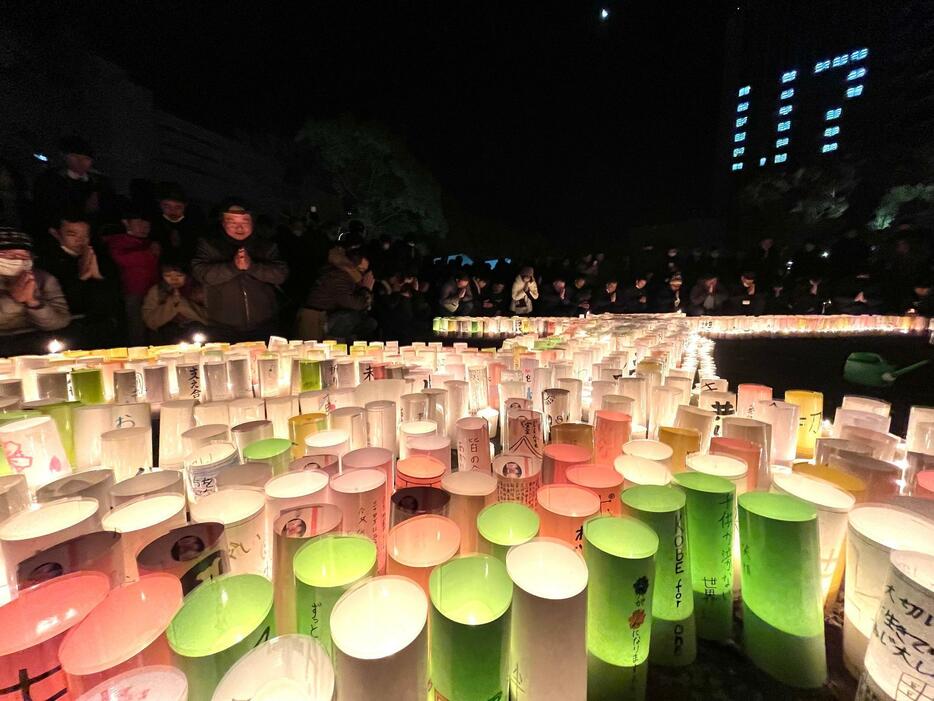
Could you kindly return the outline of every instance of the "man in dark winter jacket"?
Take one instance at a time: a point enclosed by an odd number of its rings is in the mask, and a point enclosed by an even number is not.
[[[253,219],[250,210],[241,200],[231,200],[221,211],[222,233],[212,239],[200,239],[192,266],[193,277],[205,287],[208,314],[222,339],[231,341],[262,340],[277,332],[277,307],[276,288],[287,279],[289,272],[288,264],[281,259],[275,243],[258,237],[253,232]]]
[[[376,331],[377,323],[368,313],[372,303],[373,275],[369,268],[369,260],[359,251],[351,251],[340,265],[330,264],[323,269],[311,290],[306,301],[305,309],[326,314],[326,333],[330,337],[349,342],[372,338]]]

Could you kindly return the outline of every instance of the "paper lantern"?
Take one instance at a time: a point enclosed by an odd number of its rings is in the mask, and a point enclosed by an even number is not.
[[[375,574],[377,565],[377,550],[373,541],[363,536],[348,534],[331,534],[312,540],[301,547],[294,556],[293,565],[296,584],[296,626],[299,633],[306,634],[318,640],[328,653],[332,650],[330,630],[331,613],[335,603],[346,590],[361,579]]]
[[[434,435],[432,436],[418,436],[411,439],[408,444],[410,456],[427,456],[435,459],[439,461],[445,466],[445,474],[451,473],[451,439],[445,436]]]
[[[205,362],[202,369],[203,377],[203,399],[207,402],[220,402],[232,399],[232,394],[229,381],[226,362]],[[187,377],[190,384],[190,371]],[[179,382],[180,388],[182,384],[180,378]]]
[[[216,476],[216,483],[218,488],[233,486],[245,486],[263,488],[272,476],[272,467],[266,462],[246,462],[229,465],[221,469]]]
[[[570,394],[569,390],[560,388],[549,388],[542,391],[542,400],[545,434],[546,438],[550,440],[551,432],[554,426],[570,421]]]
[[[202,402],[194,407],[194,416],[195,424],[200,426],[209,425],[219,425],[230,426],[229,409],[227,401],[215,401],[213,402]]]
[[[29,504],[29,494],[25,475],[21,474],[13,475],[0,475],[0,523],[11,515],[25,509]]]
[[[217,476],[223,468],[237,463],[237,449],[232,443],[212,443],[197,449],[192,453],[186,456],[184,460],[184,470],[186,474],[186,486],[189,503],[194,503],[201,498],[217,491]]]
[[[306,438],[316,432],[326,430],[327,426],[327,415],[323,413],[311,413],[292,416],[288,419],[289,427],[289,435],[292,445],[292,456],[294,460],[306,453]]]
[[[883,501],[901,493],[905,485],[903,470],[895,464],[877,459],[864,455],[843,451],[837,454],[831,455],[829,467],[848,473],[857,477],[866,485],[866,499],[870,501]]]
[[[254,422],[261,422],[266,420],[265,403],[262,399],[249,397],[250,398],[241,398],[228,402],[229,425],[233,427]]]
[[[13,699],[18,698],[68,698],[65,677],[61,669],[58,652],[67,631],[79,622],[105,598],[111,587],[107,576],[97,572],[77,572],[58,577],[21,592],[18,598],[0,608],[0,630],[4,631],[0,649],[0,688]]]
[[[451,496],[441,489],[430,487],[404,487],[394,492],[390,500],[390,517],[389,522],[390,528],[407,519],[426,514],[447,516]]]
[[[137,581],[112,590],[102,602],[66,634],[59,651],[59,658],[66,677],[69,693],[76,697],[109,678],[130,669],[146,665],[167,664],[172,660],[164,631],[182,604],[182,590],[178,580],[167,574],[151,574]]]
[[[243,449],[243,459],[253,462],[261,462],[269,465],[273,475],[281,475],[287,472],[293,453],[293,446],[289,440],[278,438],[266,438],[247,444]]]
[[[577,445],[558,443],[552,443],[544,447],[542,454],[542,479],[545,484],[566,483],[566,472],[569,467],[589,462],[591,457],[591,451]]]
[[[273,586],[267,578],[254,574],[231,574],[221,576],[198,587],[185,597],[182,607],[172,620],[167,630],[167,638],[172,651],[174,664],[186,674],[189,685],[189,699],[209,699],[223,676],[244,654],[275,635],[273,615]]]
[[[504,453],[495,457],[492,465],[497,484],[496,500],[502,502],[510,501],[521,503],[531,508],[535,507],[537,493],[542,484],[542,464],[527,455],[509,454]]]
[[[888,433],[891,421],[889,415],[880,415],[873,412],[861,411],[839,407],[835,410],[832,428],[832,437],[837,438],[843,438],[843,429],[848,428],[863,428],[883,433]]]
[[[103,374],[101,368],[79,368],[71,371],[71,381],[75,400],[85,404],[100,404],[106,402],[104,387]]]
[[[934,555],[934,523],[912,512],[892,506],[877,504],[859,504],[849,512],[844,594],[843,659],[845,667],[855,677],[859,677],[876,616],[885,593],[884,586],[889,566],[889,559],[893,551],[905,550]]]
[[[667,444],[657,440],[641,439],[636,439],[625,443],[622,447],[622,454],[630,456],[637,457],[658,462],[666,466],[670,465],[670,461],[673,454],[672,448]]]
[[[459,470],[478,470],[484,472],[491,472],[491,464],[489,430],[488,425],[485,419],[472,417],[467,417],[456,421],[455,430]]]
[[[513,592],[510,656],[510,694],[512,698],[532,698],[547,701],[585,700],[587,696],[587,670],[586,639],[588,570],[580,554],[572,547],[563,542],[546,539],[537,539],[511,548],[506,558],[507,571],[514,585]]]
[[[717,414],[713,411],[685,405],[680,405],[677,411],[675,427],[683,429],[693,429],[698,432],[700,444],[698,450],[704,452],[708,449],[710,440],[714,433]],[[667,427],[661,427],[658,439],[667,442],[662,437],[662,432],[669,434]]]
[[[221,522],[225,527],[230,565],[232,574],[266,574],[268,567],[268,548],[264,509],[265,505],[265,495],[262,490],[245,487],[229,487],[205,496],[191,505],[190,510],[192,522]]]
[[[702,438],[700,432],[694,428],[664,427],[659,427],[658,440],[672,448],[672,455],[670,459],[670,469],[673,474],[684,472],[686,468],[685,461],[687,455],[701,450]]]
[[[751,463],[755,450],[754,446],[758,448],[759,461],[758,467],[751,465],[749,475],[755,475],[755,486],[761,489],[766,489],[771,479],[771,425],[759,420],[733,416],[723,418],[722,437],[715,437],[711,443],[718,446],[716,451],[712,447],[711,452],[716,452],[735,455]],[[734,444],[734,440],[742,441]]]
[[[96,531],[67,540],[42,551],[20,562],[15,573],[15,586],[22,590],[53,578],[73,572],[92,571],[106,574],[113,588],[124,583],[123,554],[121,543],[121,535],[113,532]]]
[[[251,444],[266,439],[273,439],[274,437],[272,422],[264,419],[251,421],[234,425],[230,430],[230,438],[237,448],[242,460],[244,448]]]
[[[460,533],[456,524],[447,517],[431,514],[425,514],[401,521],[390,529],[387,541],[387,574],[404,576],[414,581],[428,594],[428,582],[431,571],[434,567],[448,561],[457,554],[460,548]]]
[[[56,425],[51,417],[44,416],[15,421],[0,425],[0,439],[7,462],[14,472],[25,476],[29,490],[33,492],[45,484],[71,471],[69,460],[66,454]]]
[[[281,512],[296,507],[318,502],[324,503],[328,501],[328,491],[329,477],[327,473],[319,470],[304,470],[295,472],[289,472],[274,477],[265,484],[266,506],[268,517],[271,521],[276,519]]]
[[[186,524],[186,500],[182,494],[160,494],[155,496],[143,497],[122,504],[102,518],[103,529],[122,533],[122,546],[124,553],[124,571],[127,582],[138,578],[136,557],[140,550],[151,541],[176,527]]]
[[[101,436],[106,432],[112,429],[112,410],[110,405],[102,404],[76,407],[73,412],[75,439],[75,469],[82,470],[101,464]]]
[[[101,465],[114,471],[116,483],[133,476],[139,472],[152,467],[152,441],[151,430],[147,427],[133,427],[110,430],[102,434]]]
[[[768,386],[759,384],[742,383],[737,386],[737,403],[736,412],[737,416],[749,419],[758,418],[756,410],[757,403],[761,401],[768,401],[772,400],[773,388]]]
[[[110,511],[113,502],[110,492],[114,483],[113,471],[108,469],[89,470],[59,478],[39,488],[36,493],[36,501],[40,503],[46,503],[65,498],[76,497],[89,497],[97,500],[99,505],[98,513],[101,518]]]
[[[694,619],[694,598],[691,592],[691,575],[690,552],[687,541],[685,505],[687,500],[681,490],[660,486],[637,486],[625,491],[622,496],[624,512],[648,525],[659,537],[659,546],[656,555],[656,569],[652,608],[653,616],[649,660],[655,664],[669,666],[683,666],[693,663],[696,657],[696,633]]]
[[[490,699],[508,695],[509,649],[509,611],[514,591],[504,563],[487,555],[472,555],[457,558],[435,568],[430,577],[431,622],[430,663],[432,686],[440,697],[448,699]],[[471,655],[463,655],[464,650],[471,650]]]
[[[334,695],[335,679],[331,661],[326,652],[316,641],[305,635],[288,634],[279,636],[263,643],[247,653],[230,668],[216,688],[211,701],[233,701],[246,698],[255,699],[300,698],[306,701],[331,701]]]
[[[715,436],[711,439],[710,450],[710,455],[725,456],[741,461],[746,467],[746,483],[742,489],[738,488],[738,493],[755,490],[759,481],[759,474],[763,464],[763,449],[759,444],[736,438],[729,438],[722,436]],[[764,484],[766,483],[770,473],[766,472],[762,475]]]
[[[399,460],[396,465],[396,478],[395,483],[396,489],[418,486],[440,488],[441,480],[446,471],[443,463],[429,456],[411,456]]]
[[[428,419],[428,407],[429,401],[427,396],[421,393],[408,393],[401,396],[401,419],[403,422],[410,421],[422,421]]]
[[[227,553],[228,547],[223,524],[214,522],[180,525],[149,543],[138,554],[136,560],[140,577],[156,573],[168,573],[180,581],[184,595],[189,594],[195,587],[230,571],[229,559]]]
[[[174,494],[185,495],[185,486],[182,472],[174,470],[163,470],[139,474],[110,487],[109,494],[114,506],[142,497],[151,496],[158,494]],[[78,475],[88,474],[85,472]]]
[[[279,396],[275,397],[267,397],[265,401],[267,419],[272,422],[274,437],[282,439],[290,439],[290,433],[289,419],[299,414],[299,402],[297,397],[291,396]]]
[[[102,699],[143,698],[155,701],[188,701],[188,689],[187,680],[183,672],[173,667],[165,665],[155,665],[132,669],[116,676],[107,679],[80,696],[77,701],[98,701]]]
[[[78,536],[100,530],[99,505],[94,498],[70,498],[38,505],[34,508],[21,510],[0,523],[0,547],[5,565],[8,584],[13,590],[18,564],[35,554]]]
[[[695,603],[695,620],[698,637],[709,640],[722,641],[732,637],[733,569],[733,550],[735,515],[735,484],[724,478],[699,472],[685,472],[675,476],[674,484],[685,492],[688,541],[691,557],[692,585]]]
[[[128,404],[137,402],[142,393],[141,388],[141,378],[135,369],[125,369],[123,370],[116,370],[113,375],[113,395],[115,404]]]
[[[158,364],[143,368],[143,374],[146,400],[150,403],[157,406],[170,399],[171,394],[168,367],[165,365]]]
[[[366,403],[365,409],[368,445],[374,447],[380,447],[395,453],[397,452],[396,406],[394,402],[385,400],[380,400]]]
[[[698,472],[718,476],[728,480],[734,484],[736,494],[738,495],[746,492],[748,483],[746,462],[728,455],[695,453],[687,455],[686,462],[687,471]]]
[[[906,432],[906,444],[908,452],[919,452],[923,453],[928,449],[927,442],[930,438],[930,428],[923,428],[927,425],[934,423],[934,407],[914,405],[910,409],[907,429]]]
[[[796,456],[802,458],[812,458],[814,454],[815,442],[820,435],[823,415],[823,393],[806,390],[787,390],[784,395],[785,402],[799,406],[799,425],[797,433],[797,441]]]
[[[553,427],[549,442],[552,444],[568,444],[580,447],[587,451],[589,456],[592,456],[594,445],[593,427],[589,424],[575,423],[565,423],[560,425]]]
[[[773,491],[794,496],[810,504],[816,509],[820,544],[820,568],[822,600],[827,606],[836,600],[840,577],[836,575],[841,558],[847,526],[847,515],[855,503],[855,497],[830,483],[799,473],[794,472],[789,474],[775,474],[772,487]]]
[[[540,526],[540,519],[537,513],[525,505],[513,502],[501,502],[485,507],[478,515],[476,521],[476,530],[479,537],[477,550],[505,562],[507,553],[511,547],[530,541],[538,535]]]
[[[331,618],[338,697],[363,701],[379,701],[390,698],[402,701],[423,701],[428,684],[428,602],[423,591],[407,578],[392,576],[384,576],[365,581],[347,591],[335,604]]]
[[[183,433],[194,426],[194,420],[193,416],[194,400],[173,400],[162,403],[160,414],[159,447],[159,465],[164,469],[181,467],[185,456],[181,437]]]
[[[481,510],[486,506],[493,503],[496,499],[497,481],[492,475],[474,471],[448,473],[442,480],[442,489],[450,495],[447,515],[457,524],[461,534],[461,554],[477,551],[477,518]]]
[[[756,666],[783,683],[800,688],[820,688],[827,678],[820,568],[820,547],[816,509],[810,504],[789,495],[751,492],[738,497],[738,515],[742,552],[743,650]]]
[[[884,589],[887,595],[883,596],[865,658],[865,671],[861,677],[858,694],[860,698],[924,698],[930,670],[929,656],[922,651],[930,649],[930,632],[927,617],[934,608],[934,559],[931,555],[913,552],[892,552]]]
[[[657,436],[658,428],[663,425],[668,426],[673,424],[676,417],[678,407],[683,401],[681,388],[666,386],[652,387],[650,397],[648,417],[649,421],[647,427],[649,436]]]
[[[604,408],[620,411],[631,415],[634,424],[647,425],[647,395],[648,391],[646,382],[646,378],[635,376],[624,376],[619,378],[618,383],[618,394],[632,399],[631,410],[624,410],[621,408],[606,406]]]
[[[629,441],[631,430],[631,416],[621,413],[603,410],[598,410],[595,417],[594,440],[594,452],[593,461],[598,464],[611,464],[614,458],[621,454],[623,445]]]
[[[927,499],[934,499],[934,470],[927,470],[916,473],[915,482],[913,493],[915,496]]]
[[[305,437],[305,454],[333,453],[342,456],[350,450],[349,435],[346,431],[338,429],[325,429],[309,435]]]
[[[272,527],[274,546],[272,568],[272,581],[276,582],[275,593],[276,629],[281,633],[291,633],[297,631],[295,580],[293,566],[294,556],[300,548],[312,539],[330,533],[339,532],[342,524],[342,515],[339,509],[332,504],[310,504],[282,510],[272,522]]]
[[[385,473],[381,470],[365,468],[346,472],[332,478],[330,484],[331,501],[341,509],[346,531],[363,535],[373,540],[376,545],[378,554],[378,567],[381,572],[385,569],[387,521],[387,483]]]
[[[603,395],[601,404],[599,408],[627,414],[633,416],[638,406],[633,398],[625,395],[608,393]]]
[[[756,417],[771,425],[771,462],[776,464],[790,466],[796,455],[800,407],[796,404],[774,400],[767,402],[759,402],[756,406]]]
[[[601,513],[612,515],[620,515],[620,494],[623,488],[624,477],[610,465],[588,464],[572,466],[566,472],[567,482],[588,489],[596,494],[600,500],[600,509]]]
[[[588,489],[568,484],[547,484],[540,489],[537,496],[537,512],[541,520],[540,535],[565,541],[573,546],[580,548],[583,524],[587,519],[600,512],[600,498]]]
[[[354,406],[347,406],[334,409],[329,416],[330,428],[345,431],[348,437],[349,449],[354,450],[366,447],[367,443],[365,408]]]
[[[855,395],[844,395],[842,399],[841,408],[843,409],[874,413],[879,416],[888,417],[891,411],[891,403],[877,398]]]
[[[645,666],[648,657],[651,639],[653,590],[655,577],[655,556],[659,543],[655,532],[643,523],[630,517],[599,516],[584,525],[583,553],[589,572],[587,609],[588,698],[640,698],[644,696],[645,672],[636,671]]]
[[[830,460],[831,455],[837,454],[843,451],[866,455],[871,454],[871,447],[852,440],[847,440],[839,438],[833,438],[821,437],[816,440],[814,463],[820,465],[828,465]]]
[[[614,468],[624,479],[623,488],[627,489],[633,486],[646,486],[650,485],[665,486],[671,482],[672,476],[667,467],[661,463],[643,458],[630,455],[624,455],[615,459]]]

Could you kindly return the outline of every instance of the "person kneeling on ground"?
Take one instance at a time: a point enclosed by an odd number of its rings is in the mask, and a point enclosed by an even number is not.
[[[304,309],[300,310],[298,319],[299,333],[302,338],[315,337],[321,334],[319,318],[322,312],[326,316],[323,331],[330,337],[347,342],[374,336],[378,324],[368,313],[371,306],[374,277],[369,268],[369,260],[358,251],[351,251],[346,256],[347,265],[327,265],[322,271],[309,293]]]
[[[2,227],[0,231],[0,332],[28,330],[54,330],[63,328],[70,323],[71,315],[64,295],[57,280],[45,271],[33,269],[33,244],[30,235],[10,228]]]
[[[144,298],[142,305],[142,318],[154,342],[158,344],[170,344],[185,340],[195,332],[202,331],[209,322],[204,304],[204,290],[188,276],[181,264],[165,260],[161,265],[161,281],[149,289]]]

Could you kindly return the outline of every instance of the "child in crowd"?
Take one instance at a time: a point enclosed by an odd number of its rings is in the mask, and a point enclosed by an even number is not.
[[[142,303],[142,318],[150,333],[152,342],[158,344],[169,344],[189,339],[194,332],[202,330],[209,323],[204,303],[204,291],[186,272],[182,264],[170,261],[163,261],[160,267],[162,280],[148,290]]]

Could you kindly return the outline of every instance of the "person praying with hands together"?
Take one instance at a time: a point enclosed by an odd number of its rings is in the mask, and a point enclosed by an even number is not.
[[[57,280],[47,272],[33,268],[33,243],[29,235],[11,228],[0,227],[0,333],[33,329],[44,330],[55,330],[68,326],[71,317],[67,302]]]

